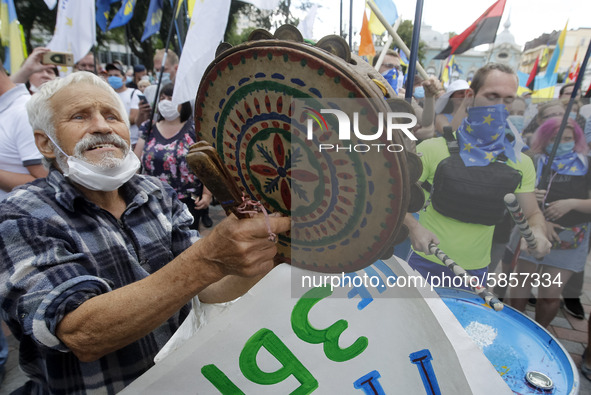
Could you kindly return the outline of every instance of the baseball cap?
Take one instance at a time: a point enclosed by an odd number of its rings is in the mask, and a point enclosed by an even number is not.
[[[108,63],[105,67],[105,69],[107,72],[111,70],[117,70],[123,75],[125,75],[125,73],[123,70],[122,66],[116,63]]]
[[[134,73],[137,73],[146,71],[146,67],[144,65],[140,64],[133,66]]]
[[[470,88],[470,86],[467,81],[463,80],[456,80],[449,85],[446,91],[443,95],[439,97],[435,104],[435,113],[438,114],[442,112],[446,106],[450,97],[454,93],[458,91],[466,90]]]

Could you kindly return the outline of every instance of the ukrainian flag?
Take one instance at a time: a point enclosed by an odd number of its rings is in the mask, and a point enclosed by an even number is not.
[[[550,76],[550,74],[557,72],[558,66],[558,61],[563,52],[564,48],[565,40],[567,29],[568,22],[567,22],[557,41],[556,47],[555,47],[551,57],[548,64],[546,71],[546,75]]]
[[[559,37],[555,48],[549,61],[545,73],[543,77],[536,77],[534,84],[534,91],[531,99],[546,100],[554,98],[554,93],[557,82],[557,77],[558,61],[563,52],[567,29],[568,21]]]
[[[531,91],[526,85],[529,78],[529,74],[522,72],[518,70],[517,73],[519,81],[519,85],[517,93],[518,96],[522,96],[524,93],[531,92]]]
[[[19,70],[22,64],[27,57],[26,45],[25,45],[23,29],[18,20],[13,0],[0,0],[0,39],[5,52],[4,59],[4,67],[7,72],[12,74]]]

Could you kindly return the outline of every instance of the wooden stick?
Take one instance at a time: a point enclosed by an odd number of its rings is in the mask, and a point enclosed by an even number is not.
[[[456,275],[464,278],[466,284],[467,284],[491,307],[496,311],[499,311],[503,309],[504,305],[496,296],[481,285],[472,286],[473,282],[479,284],[479,279],[466,272],[463,268],[450,258],[440,249],[439,249],[435,243],[429,243],[429,251],[434,255]]]
[[[366,2],[370,8],[378,18],[384,27],[393,38],[396,44],[407,56],[410,60],[410,51],[409,49],[383,15],[375,3],[371,0]],[[423,79],[428,79],[428,75],[418,61],[416,63],[418,72]]]
[[[511,193],[505,195],[504,200],[505,204],[517,226],[523,238],[525,239],[529,249],[531,250],[535,250],[537,246],[537,242],[520,206],[515,195]]]

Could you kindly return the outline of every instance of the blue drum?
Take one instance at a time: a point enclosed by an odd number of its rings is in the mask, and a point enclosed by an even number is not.
[[[508,306],[497,313],[485,304],[482,299],[472,292],[446,288],[436,289],[444,302],[452,312],[469,335],[493,365],[513,392],[519,394],[578,394],[579,378],[577,369],[569,354],[549,332],[527,316]]]

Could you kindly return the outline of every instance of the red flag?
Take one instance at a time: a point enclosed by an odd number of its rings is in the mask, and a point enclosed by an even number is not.
[[[453,54],[460,54],[472,48],[482,44],[494,42],[506,1],[507,0],[498,0],[477,19],[470,27],[460,34],[449,39],[449,47],[434,57],[434,59],[444,59]]]
[[[536,59],[533,67],[531,71],[528,79],[526,84],[527,88],[528,88],[533,91],[534,90],[534,86],[535,78],[538,72],[538,66],[540,58],[539,54]]]
[[[363,56],[367,55],[370,56],[374,56],[376,53],[372,38],[371,32],[369,28],[369,23],[364,10],[364,13],[360,35],[361,37],[358,53],[359,56]]]
[[[568,75],[566,82],[567,83],[572,82],[576,82],[577,77],[579,73],[580,67],[580,62],[577,62],[578,51],[578,47],[577,49],[574,56],[573,62],[569,70]]]

